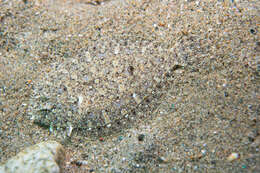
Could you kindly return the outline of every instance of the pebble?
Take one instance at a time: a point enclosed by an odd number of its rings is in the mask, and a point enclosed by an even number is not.
[[[51,173],[59,173],[63,171],[62,166],[64,165],[65,157],[65,153],[64,149],[60,143],[53,141],[46,141],[29,147],[19,153],[15,156],[8,160],[4,165],[0,165],[0,172],[3,173],[34,173],[38,172]]]
[[[239,154],[237,153],[231,153],[227,158],[228,161],[233,161],[239,158]]]
[[[250,33],[252,34],[256,34],[256,30],[254,29],[250,29]]]
[[[260,145],[260,135],[258,136],[254,139],[254,142],[250,145],[254,147],[259,147]]]
[[[226,92],[224,92],[224,96],[227,97],[230,95]]]
[[[138,141],[144,141],[145,134],[144,136],[144,134],[140,134],[138,137]]]
[[[201,152],[204,156],[207,152],[207,150],[201,150]]]
[[[85,54],[86,60],[87,62],[91,62],[92,60],[92,58],[89,52],[86,52]]]
[[[123,140],[123,136],[119,136],[118,139],[120,141],[122,141]]]
[[[84,98],[83,97],[81,94],[79,97],[78,95],[78,104],[79,108],[81,104],[82,103]]]
[[[158,163],[166,163],[167,161],[168,160],[164,157],[158,157],[158,159],[156,159],[160,162]]]
[[[67,128],[67,136],[70,137],[72,133],[73,129],[73,127],[70,123],[69,126]]]
[[[120,47],[118,46],[116,47],[115,48],[114,53],[117,55],[119,53],[120,49]]]
[[[134,93],[133,96],[134,99],[137,104],[139,104],[143,101],[142,100],[138,95]]]
[[[74,164],[79,167],[83,165],[87,165],[89,163],[87,161],[83,160],[77,160],[73,161],[69,164]]]

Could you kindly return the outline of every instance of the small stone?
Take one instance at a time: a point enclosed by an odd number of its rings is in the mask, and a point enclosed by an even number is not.
[[[120,84],[119,87],[119,92],[124,92],[126,89],[124,85]]]
[[[132,75],[134,74],[134,67],[133,66],[129,66],[127,70],[131,76]]]
[[[201,150],[201,152],[204,156],[207,152],[207,150]]]
[[[198,170],[198,166],[196,164],[194,167],[194,170]]]
[[[232,161],[235,160],[239,158],[239,154],[237,153],[231,153],[227,158],[228,161]]]
[[[117,55],[119,53],[120,49],[120,47],[118,46],[116,47],[115,48],[114,53]]]
[[[82,97],[84,96],[80,95],[78,97],[78,106],[80,107],[82,103],[84,98]]]
[[[224,92],[224,96],[227,97],[230,95],[226,92]]]
[[[138,95],[134,93],[133,96],[134,99],[137,104],[139,104],[143,101],[142,100]]]
[[[106,112],[103,112],[103,116],[105,121],[105,125],[106,123],[108,128],[109,127],[112,125],[110,123],[111,121],[109,117]]]
[[[85,54],[86,60],[87,62],[91,62],[92,60],[91,56],[89,52],[86,52]]]
[[[119,136],[118,139],[120,141],[122,141],[123,140],[123,136]]]
[[[83,160],[74,160],[76,161],[72,161],[71,164],[74,164],[79,167],[83,165],[87,165],[89,163],[87,161]]]
[[[58,173],[63,172],[62,167],[64,165],[65,157],[65,153],[64,149],[60,143],[53,141],[47,141],[32,146],[27,148],[19,153],[15,156],[8,160],[4,165],[0,165],[0,172],[3,173],[15,173],[13,172],[20,173],[32,173],[39,172],[54,173]]]
[[[99,84],[100,80],[99,79],[95,79],[95,84]]]
[[[158,83],[160,83],[161,79],[157,77],[154,77],[154,80]]]
[[[70,123],[67,128],[67,136],[70,137],[72,133],[73,129],[73,127]]]
[[[78,75],[76,73],[72,73],[71,75],[71,79],[76,80],[78,79]]]
[[[138,141],[144,141],[145,134],[144,136],[144,134],[140,134],[138,137]]]
[[[254,139],[254,142],[250,145],[253,147],[259,147],[260,145],[260,135],[258,136]]]
[[[250,33],[252,34],[256,34],[256,30],[254,29],[250,29]]]
[[[167,161],[168,160],[164,157],[158,157],[157,159],[159,163],[166,163]]]

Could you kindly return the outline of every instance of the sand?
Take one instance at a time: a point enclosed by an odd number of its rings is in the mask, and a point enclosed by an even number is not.
[[[127,1],[118,0],[102,1],[66,1],[58,0],[20,1],[12,0],[0,2],[0,59],[1,63],[0,83],[1,87],[0,105],[1,109],[0,132],[0,161],[4,162],[24,148],[36,143],[48,140],[55,140],[62,143],[67,150],[66,172],[259,172],[259,149],[260,137],[259,122],[260,76],[259,9],[260,5],[259,1],[157,1],[153,0]]]

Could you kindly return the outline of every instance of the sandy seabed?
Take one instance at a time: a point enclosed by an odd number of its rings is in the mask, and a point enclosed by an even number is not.
[[[260,139],[259,118],[260,111],[259,100],[260,74],[259,43],[260,2],[241,0],[227,1],[199,0],[174,1],[144,0],[134,1],[126,0],[90,1],[41,0],[35,1],[1,0],[0,5],[0,117],[0,161],[3,162],[27,146],[46,140],[55,140],[62,143],[67,150],[67,159],[66,172],[259,172],[260,155],[259,150]],[[233,152],[239,156],[232,161],[229,160]]]

